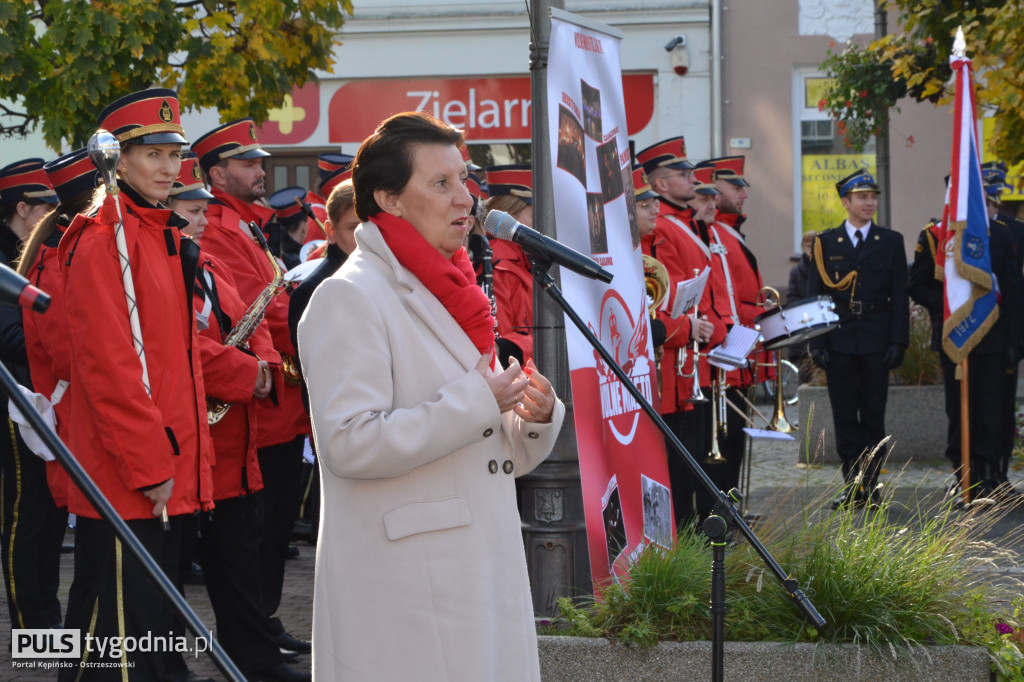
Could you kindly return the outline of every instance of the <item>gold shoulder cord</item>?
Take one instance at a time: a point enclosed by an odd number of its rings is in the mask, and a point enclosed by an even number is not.
[[[924,229],[927,243],[933,260],[934,272],[935,279],[939,281],[944,281],[944,271],[939,266],[936,259],[937,251],[937,244],[934,236],[931,231],[931,228],[937,224],[931,221]]]
[[[850,290],[850,299],[853,300],[856,283],[858,274],[858,270],[853,270],[837,281],[833,282],[826,272],[822,251],[820,236],[816,236],[814,240],[813,251],[813,257],[823,284],[831,289],[842,291]]]

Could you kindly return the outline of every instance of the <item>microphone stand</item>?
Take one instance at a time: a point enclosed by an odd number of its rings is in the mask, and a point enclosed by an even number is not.
[[[686,463],[692,473],[717,500],[714,513],[704,524],[704,529],[712,543],[713,552],[712,597],[711,602],[713,622],[712,661],[713,680],[719,682],[723,679],[725,594],[724,569],[725,529],[727,523],[739,530],[758,554],[811,624],[820,629],[826,622],[794,579],[777,563],[746,522],[733,503],[741,497],[734,488],[728,495],[719,490],[628,376],[566,300],[558,286],[548,272],[552,262],[532,252],[527,252],[531,265],[531,273],[536,283],[545,290],[558,305],[609,367]]]
[[[0,362],[0,381],[6,394],[26,418],[34,429],[93,507],[110,524],[116,536],[136,558],[146,572],[189,628],[198,638],[208,638],[210,646],[209,653],[215,664],[230,682],[247,682],[243,675],[161,569],[155,561],[58,436],[43,420],[34,407],[19,389],[17,383],[4,364]]]

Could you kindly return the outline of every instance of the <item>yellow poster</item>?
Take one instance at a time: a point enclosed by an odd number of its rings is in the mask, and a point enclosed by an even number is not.
[[[874,176],[875,171],[875,154],[832,154],[828,155],[803,155],[802,160],[802,232],[814,231],[818,232],[838,226],[847,218],[835,187],[836,182],[860,169],[865,168]]]
[[[1011,186],[1013,190],[1004,190],[1003,201],[1024,201],[1024,189],[1020,186],[1024,179],[1024,163],[1009,167],[1006,182]],[[993,139],[995,123],[995,117],[983,117],[982,121],[983,151],[982,163],[998,160],[989,149],[988,140]]]
[[[824,97],[825,90],[831,85],[833,79],[821,77],[810,77],[805,79],[805,95],[804,108],[818,110],[818,104]]]

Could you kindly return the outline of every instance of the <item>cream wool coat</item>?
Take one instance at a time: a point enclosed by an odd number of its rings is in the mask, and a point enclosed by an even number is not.
[[[513,476],[528,473],[550,453],[564,417],[564,405],[557,401],[550,425],[525,423],[511,411],[502,416],[487,384],[474,368],[481,354],[440,302],[416,277],[398,263],[374,224],[364,223],[356,232],[358,248],[336,274],[318,286],[298,327],[299,353],[306,376],[322,480],[322,514],[316,561],[313,618],[313,672],[317,681],[433,681],[540,680],[535,628]]]

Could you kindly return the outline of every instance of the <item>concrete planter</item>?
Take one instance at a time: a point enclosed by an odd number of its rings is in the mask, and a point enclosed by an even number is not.
[[[896,656],[877,656],[865,647],[851,644],[799,644],[726,642],[724,652],[724,679],[748,682],[797,682],[890,680],[932,682],[989,682],[989,659],[987,651],[979,647],[957,646],[927,647],[901,652]],[[711,680],[711,642],[665,642],[648,649],[627,646],[599,638],[540,636],[539,641],[541,676],[545,682],[591,680],[615,681]]]
[[[923,386],[889,386],[886,410],[886,433],[893,435],[893,447],[890,454],[890,461],[923,460],[943,460],[946,443],[946,423],[944,403],[944,390],[942,385]],[[833,418],[826,387],[803,385],[798,388],[799,421],[801,432],[795,445],[798,462],[805,459],[803,431],[806,427],[811,406],[814,406],[810,438],[810,454],[813,458],[821,430],[826,431],[821,455],[823,462],[838,463],[839,459],[836,453]]]

